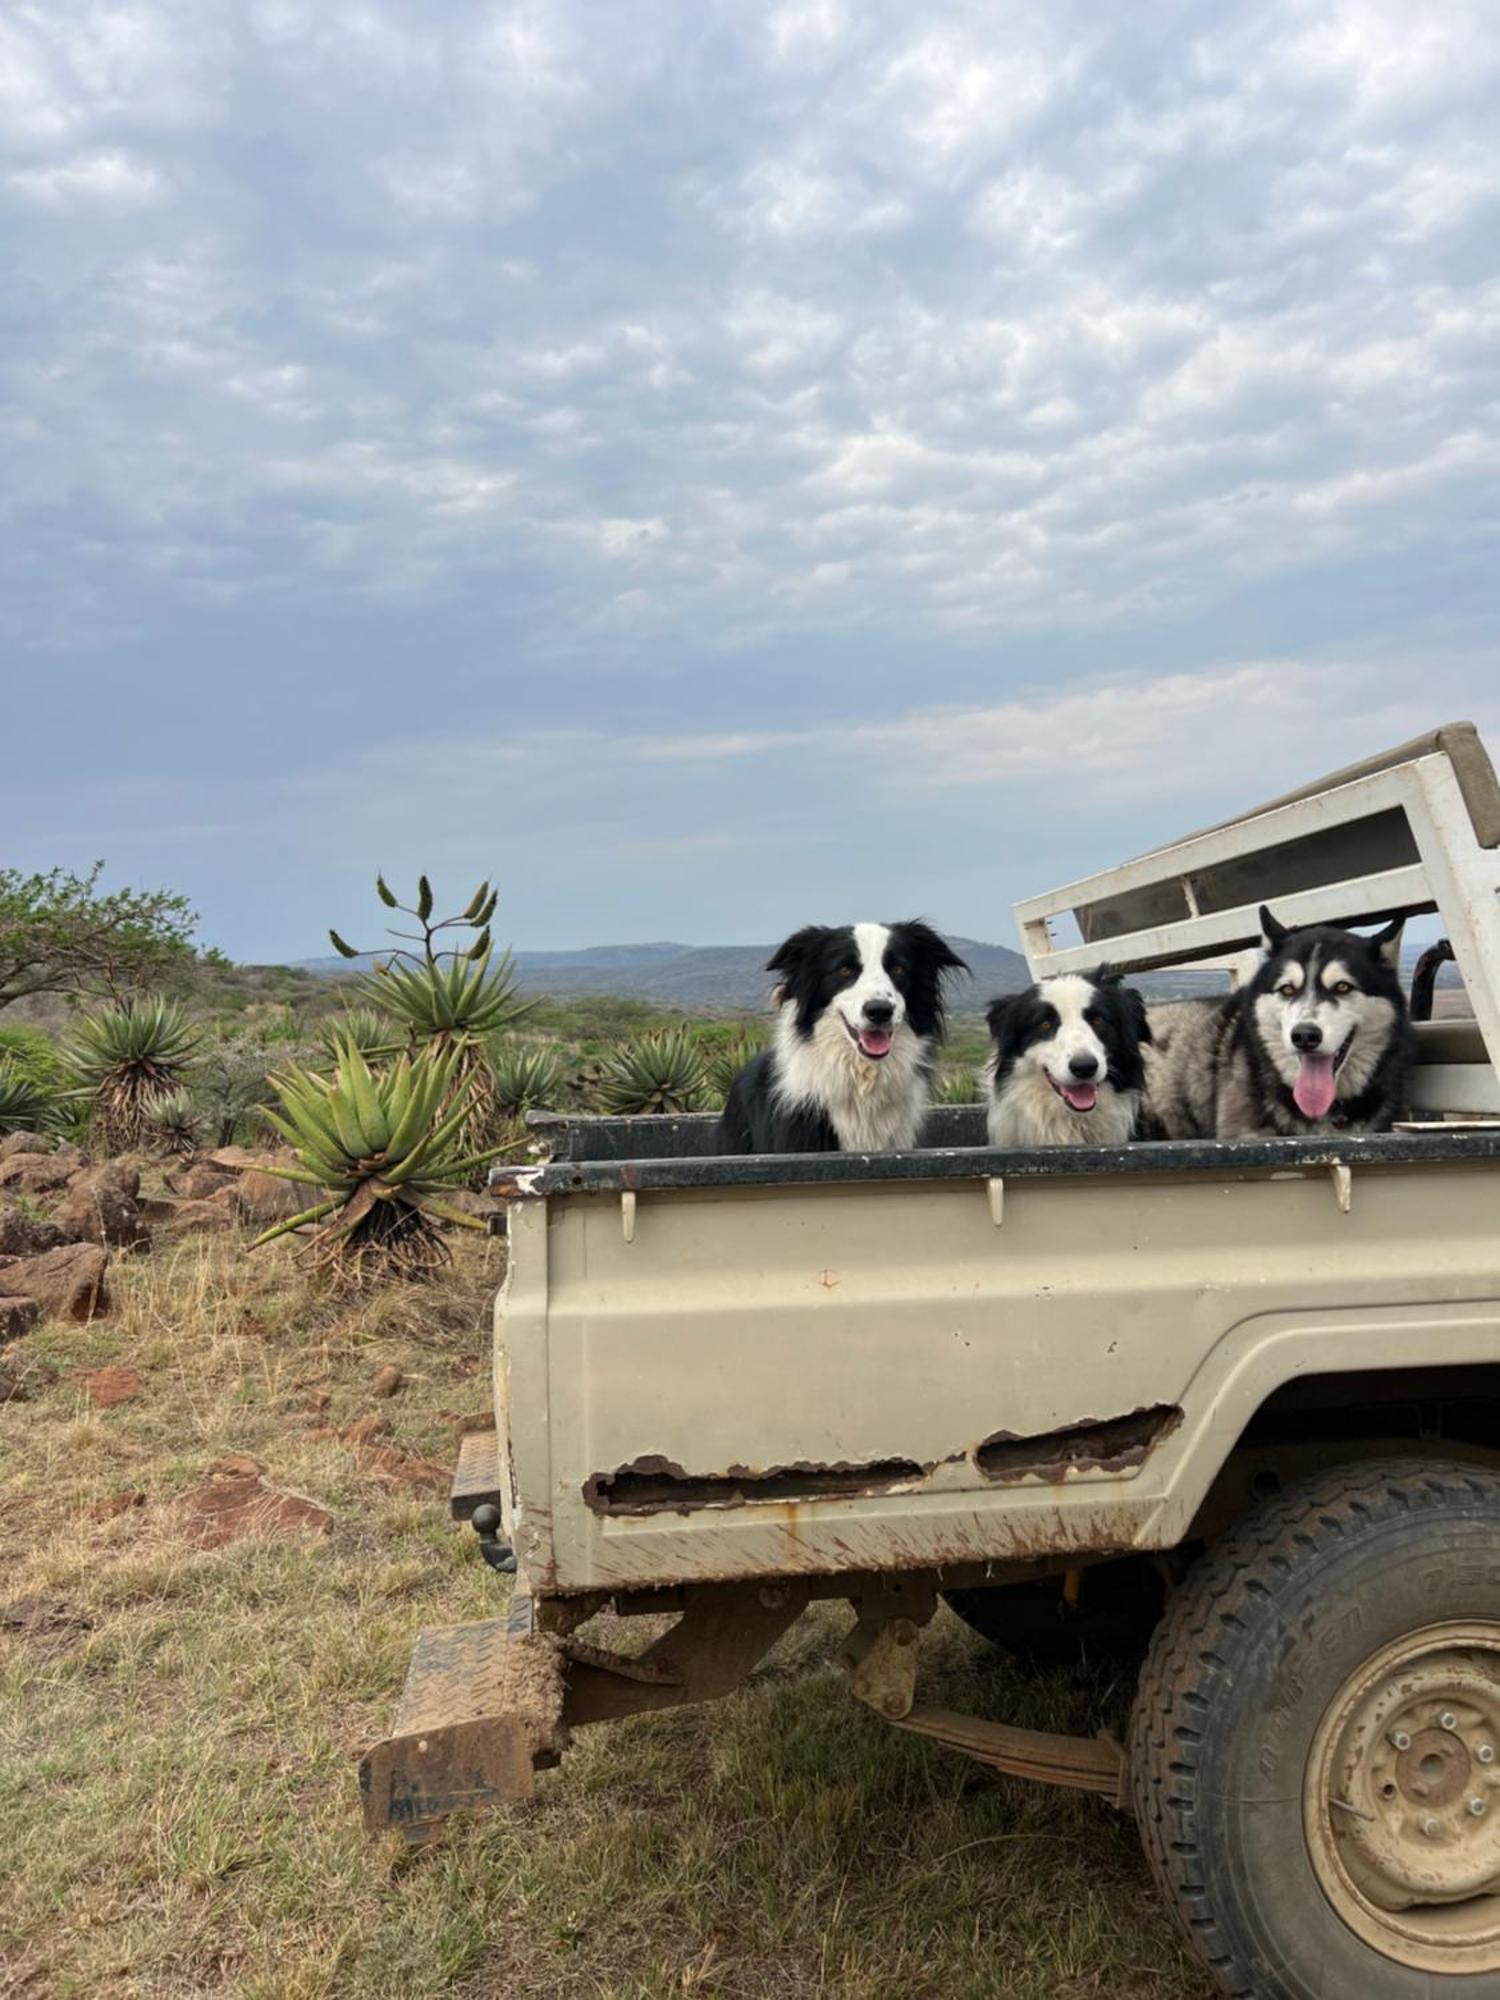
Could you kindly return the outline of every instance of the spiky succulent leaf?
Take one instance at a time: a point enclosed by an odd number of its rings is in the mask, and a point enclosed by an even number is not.
[[[598,1097],[606,1111],[619,1115],[690,1112],[698,1105],[704,1090],[703,1055],[697,1040],[685,1030],[679,1029],[646,1037],[607,1057],[603,1065]]]
[[[562,1068],[558,1051],[545,1045],[505,1042],[492,1051],[491,1058],[497,1107],[503,1115],[512,1118],[520,1117],[529,1110],[555,1103],[562,1085]]]
[[[52,1123],[56,1106],[56,1097],[34,1078],[27,1076],[13,1060],[0,1057],[0,1134],[18,1131],[43,1131]]]
[[[183,1088],[202,1045],[202,1035],[174,1000],[149,997],[102,1010],[81,1020],[65,1046],[65,1057],[77,1080],[79,1094],[91,1099],[90,1122],[96,1140],[107,1150],[121,1150],[141,1143],[147,1135],[147,1115],[154,1104]]]

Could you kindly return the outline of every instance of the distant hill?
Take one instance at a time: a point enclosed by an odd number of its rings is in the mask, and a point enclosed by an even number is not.
[[[774,948],[771,944],[691,947],[669,941],[553,952],[518,951],[513,955],[524,991],[550,997],[603,996],[641,999],[686,1011],[755,1011],[765,1004],[772,981],[763,969]],[[1024,958],[1013,949],[957,937],[951,942],[972,968],[972,978],[957,980],[950,995],[956,1012],[977,1012],[992,995],[1020,989],[1030,982]],[[1148,975],[1139,982],[1150,996],[1222,989],[1223,979],[1186,974]],[[348,973],[373,961],[330,957],[301,961],[297,969],[317,974]]]

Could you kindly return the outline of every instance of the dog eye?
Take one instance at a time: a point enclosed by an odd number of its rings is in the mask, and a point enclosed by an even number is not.
[[[1335,983],[1331,990],[1332,994],[1337,998],[1345,997],[1354,990],[1353,983],[1349,981],[1340,981]]]
[[[860,968],[854,962],[847,961],[839,966],[837,976],[846,983],[855,979],[858,975]]]
[[[1300,989],[1294,983],[1284,982],[1276,987],[1277,996],[1287,999],[1295,998]]]
[[[887,970],[892,978],[899,979],[905,977],[906,969],[904,963],[897,961],[887,961]]]

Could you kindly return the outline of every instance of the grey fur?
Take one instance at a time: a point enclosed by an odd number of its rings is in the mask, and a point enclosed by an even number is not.
[[[1260,1135],[1311,1136],[1342,1130],[1384,1132],[1403,1114],[1414,1051],[1407,1011],[1386,950],[1388,932],[1373,939],[1331,929],[1287,933],[1265,913],[1271,950],[1253,981],[1227,999],[1166,1002],[1148,1009],[1152,1040],[1145,1053],[1146,1082],[1140,1136],[1161,1139],[1230,1139]],[[1364,1023],[1338,1076],[1337,1094],[1328,1116],[1305,1117],[1293,1100],[1287,1056],[1277,1031],[1278,1009],[1277,982],[1302,959],[1314,970],[1336,957],[1348,961]]]

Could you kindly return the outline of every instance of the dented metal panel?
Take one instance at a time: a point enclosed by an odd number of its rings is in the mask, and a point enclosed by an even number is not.
[[[1168,1547],[1181,1538],[1245,1421],[1265,1396],[1298,1373],[1500,1360],[1500,1265],[1494,1223],[1500,1145],[1439,1139],[1340,1148],[1353,1163],[1353,1204],[1342,1216],[1329,1196],[1330,1147],[1283,1142],[1175,1167],[1052,1159],[1049,1172],[977,1151],[965,1176],[943,1155],[908,1156],[924,1173],[826,1174],[788,1183],[669,1173],[736,1163],[650,1161],[630,1243],[619,1226],[621,1166],[551,1170],[534,1197],[511,1201],[511,1268],[496,1317],[505,1528],[535,1589],[544,1595],[759,1577],[834,1575]],[[1005,1227],[994,1228],[986,1182],[1004,1167]]]

